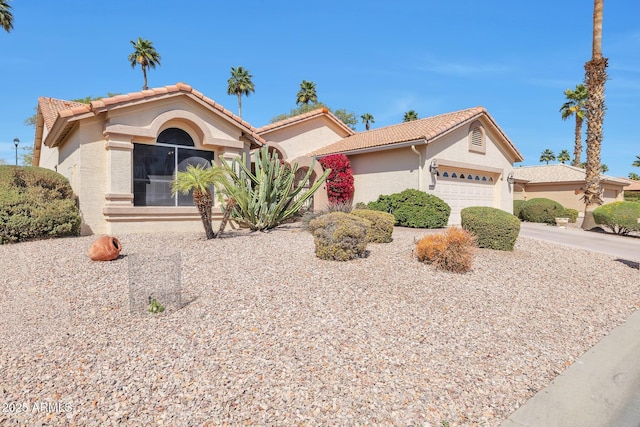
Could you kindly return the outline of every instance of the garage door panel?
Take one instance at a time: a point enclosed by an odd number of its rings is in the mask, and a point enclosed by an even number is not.
[[[433,194],[439,197],[449,204],[451,208],[451,213],[449,221],[450,225],[460,225],[460,211],[466,207],[473,206],[485,206],[494,207],[495,199],[494,195],[495,191],[495,183],[493,178],[479,172],[472,175],[474,179],[470,180],[465,173],[465,179],[460,178],[460,173],[456,173],[456,178],[451,177],[455,171],[446,171],[441,172],[433,189]],[[449,176],[443,176],[445,172]],[[474,178],[478,175],[478,180]]]

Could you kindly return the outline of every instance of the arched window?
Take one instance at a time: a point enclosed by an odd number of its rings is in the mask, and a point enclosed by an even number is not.
[[[450,176],[453,178],[457,178],[457,174],[455,172]]]
[[[444,171],[446,172],[443,172],[443,177],[449,177],[449,176],[448,172]]]
[[[171,184],[177,171],[185,171],[189,165],[196,166],[210,167],[214,159],[214,152],[195,149],[195,143],[189,134],[184,130],[172,127],[162,131],[158,136],[155,144],[144,144],[134,143],[133,160],[134,206],[190,206],[194,204],[192,194],[186,195],[178,194],[174,196],[171,192]]]

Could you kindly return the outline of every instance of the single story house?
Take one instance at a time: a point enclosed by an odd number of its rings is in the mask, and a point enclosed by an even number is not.
[[[379,195],[396,193],[411,187],[440,197],[451,206],[450,225],[460,224],[460,211],[467,206],[489,206],[512,212],[513,206],[513,188],[510,177],[514,171],[513,164],[522,161],[523,157],[502,129],[482,106],[403,123],[349,135],[309,154],[317,157],[342,152],[350,159],[354,175],[354,203],[376,200]]]
[[[627,194],[631,194],[637,197],[640,197],[640,180],[634,180],[626,178],[619,178],[625,180],[629,182],[629,186],[625,187],[624,189],[624,193]]]
[[[33,165],[54,169],[68,178],[79,199],[83,234],[109,234],[163,231],[199,231],[202,225],[191,196],[171,195],[170,185],[176,171],[185,170],[187,165],[219,163],[221,159],[231,160],[265,145],[291,164],[297,163],[303,172],[312,167],[312,181],[322,173],[322,167],[315,159],[331,153],[344,153],[351,159],[355,180],[355,202],[369,202],[384,194],[399,192],[407,188],[416,188],[441,197],[452,207],[451,224],[460,224],[460,209],[473,205],[491,206],[511,212],[513,196],[513,163],[523,161],[522,155],[484,108],[478,107],[359,133],[354,132],[327,109],[319,109],[255,129],[248,123],[185,83],[105,98],[86,104],[42,97],[38,101],[37,119]],[[320,209],[327,204],[326,185],[314,195],[313,208]],[[221,219],[218,203],[214,207],[214,219]]]
[[[563,164],[554,164],[550,165],[528,166],[517,167],[514,172],[515,185],[514,200],[528,200],[534,198],[548,198],[557,202],[568,208],[584,211],[584,203],[581,199],[585,186],[585,170],[574,166]],[[603,190],[603,202],[607,203],[623,200],[624,188],[629,185],[629,180],[602,175],[600,177]]]

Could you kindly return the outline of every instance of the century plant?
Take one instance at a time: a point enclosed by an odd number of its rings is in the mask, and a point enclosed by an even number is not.
[[[290,166],[279,159],[276,152],[269,153],[266,146],[254,153],[255,173],[249,167],[246,154],[239,158],[234,158],[230,164],[223,159],[221,161],[229,176],[229,181],[225,187],[228,197],[234,201],[235,206],[226,208],[233,210],[232,217],[235,221],[254,230],[264,231],[275,227],[295,215],[322,185],[331,171],[327,169],[307,190],[306,185],[310,179],[313,172],[313,163],[309,168],[304,177],[298,182],[295,178],[298,167],[297,162]]]

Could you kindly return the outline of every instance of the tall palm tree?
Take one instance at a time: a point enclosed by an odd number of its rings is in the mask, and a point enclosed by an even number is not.
[[[206,168],[199,164],[194,167],[193,165],[188,165],[185,171],[178,171],[171,185],[172,194],[180,193],[186,195],[193,191],[194,202],[200,215],[205,231],[207,240],[217,237],[212,228],[212,218],[213,196],[211,190],[211,186],[220,187],[227,184],[227,173],[223,168],[215,166],[210,168]]]
[[[416,111],[414,110],[410,110],[404,113],[403,122],[407,122],[416,120],[418,119],[418,115]]]
[[[369,113],[364,113],[366,114],[361,115],[362,122],[366,124],[365,125],[367,131],[370,130],[370,123],[375,123],[374,117]]]
[[[636,155],[636,159],[632,164],[632,166],[636,167],[640,167],[640,155]]]
[[[238,98],[238,113],[239,117],[242,117],[242,96],[244,95],[249,96],[250,92],[255,92],[254,84],[252,80],[252,76],[249,71],[241,66],[237,68],[231,67],[231,76],[228,80],[228,86],[227,93],[230,95],[236,94]]]
[[[568,161],[570,160],[570,153],[568,152],[569,151],[564,149],[558,154],[557,159],[559,161],[563,164]]]
[[[549,149],[545,149],[541,154],[540,158],[540,162],[544,162],[548,165],[550,160],[551,161],[556,160],[556,157],[554,153]]]
[[[160,62],[161,57],[153,46],[152,42],[148,40],[144,40],[139,37],[136,41],[130,41],[134,49],[134,51],[127,57],[133,69],[138,64],[141,66],[144,79],[143,91],[148,89],[147,80],[147,68],[151,68],[155,69],[156,65],[161,65]]]
[[[311,103],[318,103],[316,88],[316,84],[310,81],[303,80],[300,85],[300,89],[297,94],[297,98],[296,103],[297,105],[301,104],[305,104],[307,106]]]
[[[586,181],[583,198],[585,203],[585,214],[582,228],[588,230],[596,226],[593,216],[593,210],[603,203],[602,196],[602,189],[600,183],[600,159],[604,116],[605,112],[605,84],[607,77],[606,69],[608,60],[602,56],[602,29],[604,0],[594,0],[592,48],[592,59],[585,64],[585,81],[588,93],[587,106],[587,137],[586,141],[587,151],[587,156],[585,177]]]
[[[575,90],[568,89],[563,92],[567,100],[562,106],[560,110],[562,119],[565,120],[575,115],[575,132],[574,155],[573,166],[577,166],[581,163],[582,143],[581,145],[582,135],[582,127],[584,119],[586,115],[587,89],[584,84],[577,85]]]
[[[13,16],[11,11],[12,7],[8,4],[8,0],[0,0],[0,25],[8,34],[13,28]]]

